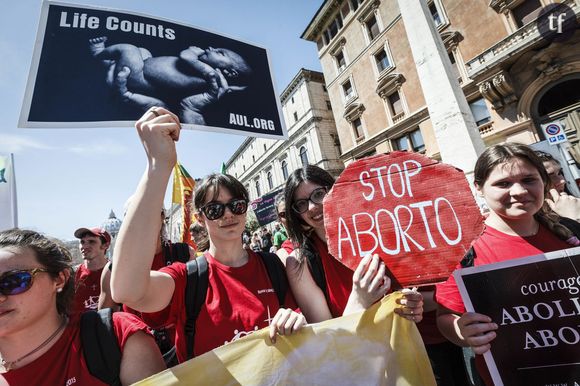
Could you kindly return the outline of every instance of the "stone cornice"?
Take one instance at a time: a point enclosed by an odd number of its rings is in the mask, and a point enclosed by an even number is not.
[[[291,93],[298,87],[302,80],[307,82],[313,80],[325,84],[325,80],[323,75],[321,72],[302,68],[299,71],[280,95],[281,104],[284,105]]]

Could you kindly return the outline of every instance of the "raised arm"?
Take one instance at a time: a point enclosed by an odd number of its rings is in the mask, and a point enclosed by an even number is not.
[[[112,298],[111,291],[110,283],[111,277],[111,264],[109,261],[105,266],[102,272],[101,277],[101,290],[98,303],[98,309],[111,308],[115,311],[118,311],[120,307]]]
[[[167,274],[150,271],[162,222],[158,211],[162,206],[166,189],[172,169],[176,162],[175,141],[179,139],[180,126],[178,118],[172,113],[163,108],[154,108],[147,111],[135,125],[147,155],[147,167],[129,206],[119,233],[114,254],[114,261],[111,282],[111,291],[114,300],[142,312],[155,312],[164,309],[171,301],[175,286],[172,278]]]

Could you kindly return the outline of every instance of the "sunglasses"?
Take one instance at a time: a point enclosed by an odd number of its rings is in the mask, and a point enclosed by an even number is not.
[[[0,293],[6,296],[20,294],[29,290],[32,286],[36,274],[43,272],[49,272],[48,270],[41,268],[37,268],[29,270],[15,270],[6,272],[0,276]]]
[[[215,220],[221,218],[224,214],[227,206],[234,215],[240,215],[245,214],[248,208],[248,202],[244,199],[234,199],[227,203],[211,202],[200,208],[200,212],[202,212],[208,220]]]
[[[299,214],[305,213],[309,207],[309,201],[315,204],[322,204],[323,200],[327,193],[327,187],[321,187],[312,191],[312,192],[308,198],[296,200],[292,205],[292,209]]]

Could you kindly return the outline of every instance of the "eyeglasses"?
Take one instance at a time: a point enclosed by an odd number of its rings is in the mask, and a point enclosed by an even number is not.
[[[43,272],[49,272],[48,270],[41,268],[37,268],[29,270],[15,270],[6,272],[0,276],[0,293],[6,296],[20,294],[25,292],[31,288],[36,274]]]
[[[227,203],[211,202],[200,208],[200,212],[204,214],[208,220],[215,220],[221,218],[224,214],[227,206],[234,215],[241,215],[247,212],[248,206],[248,202],[243,199],[234,199]]]
[[[305,213],[309,207],[309,201],[315,204],[322,204],[323,200],[327,193],[327,188],[325,187],[314,189],[307,199],[300,199],[295,201],[292,205],[293,210],[299,214]]]

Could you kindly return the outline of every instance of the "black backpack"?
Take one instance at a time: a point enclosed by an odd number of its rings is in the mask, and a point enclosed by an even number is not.
[[[185,297],[186,311],[186,321],[184,330],[186,336],[187,360],[194,357],[193,353],[195,338],[195,327],[196,321],[202,307],[205,303],[208,285],[208,264],[205,255],[202,255],[197,258],[186,263],[187,273],[187,280]],[[266,267],[268,275],[278,299],[280,307],[284,305],[288,287],[288,283],[284,266],[276,254],[268,253],[263,253],[257,252]]]
[[[114,331],[112,317],[112,310],[109,308],[96,311],[89,311],[85,312],[81,315],[80,328],[81,338],[83,349],[83,354],[89,371],[92,375],[108,385],[120,386],[120,367],[122,355],[117,338]]]

